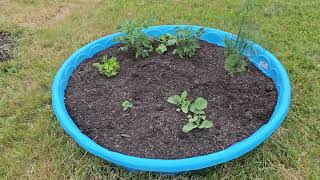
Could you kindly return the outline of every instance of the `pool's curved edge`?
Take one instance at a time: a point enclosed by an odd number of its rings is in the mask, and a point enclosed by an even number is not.
[[[237,158],[250,151],[267,139],[280,125],[283,120],[286,116],[289,109],[291,92],[290,87],[290,82],[286,71],[281,63],[268,51],[257,45],[258,49],[263,50],[263,56],[267,57],[277,71],[277,77],[272,77],[272,73],[270,74],[260,67],[255,63],[256,66],[273,79],[277,81],[278,95],[278,101],[274,112],[268,123],[261,127],[256,132],[246,139],[231,146],[225,150],[210,154],[191,158],[172,160],[150,159],[134,157],[115,152],[110,151],[97,144],[81,132],[71,119],[66,110],[64,103],[64,91],[68,83],[69,77],[75,68],[85,59],[92,56],[97,52],[105,48],[114,44],[112,39],[120,33],[116,33],[99,39],[88,44],[78,50],[65,61],[58,71],[52,83],[52,103],[55,115],[64,130],[82,147],[91,153],[104,159],[129,169],[167,173],[177,173],[185,171],[201,169],[222,163]],[[206,32],[201,38],[210,42],[223,46],[223,38],[233,36],[229,33],[211,28],[205,28]],[[174,25],[165,25],[163,26],[155,26],[151,27],[146,30],[151,35],[158,35],[161,33],[174,31]],[[200,26],[193,26],[194,29],[200,28]],[[249,57],[252,62],[256,59]]]

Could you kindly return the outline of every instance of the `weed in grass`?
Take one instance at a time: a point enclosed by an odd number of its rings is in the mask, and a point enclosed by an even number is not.
[[[149,51],[150,53],[153,49],[151,42],[151,38],[149,38],[143,31],[142,33],[142,29],[147,27],[147,22],[143,21],[140,17],[136,21],[132,20],[129,20],[121,24],[117,29],[125,34],[123,34],[115,38],[115,41],[119,42],[123,44],[124,45],[118,49],[121,51],[126,51],[129,49],[133,49],[135,53],[136,58],[140,57],[144,58],[148,56],[149,56]]]
[[[18,64],[15,64],[7,63],[2,65],[1,63],[0,70],[0,75],[3,74],[10,74],[17,73],[21,68],[22,70],[22,65]]]
[[[113,57],[109,59],[108,58],[107,56],[104,56],[102,62],[100,63],[93,63],[93,66],[97,68],[98,68],[99,72],[102,74],[106,75],[108,78],[111,77],[115,76],[118,72],[120,68],[116,57]]]

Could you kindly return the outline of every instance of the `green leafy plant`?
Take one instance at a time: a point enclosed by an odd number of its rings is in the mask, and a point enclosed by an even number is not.
[[[123,111],[126,111],[130,108],[134,106],[133,105],[130,101],[126,100],[122,102]]]
[[[224,66],[227,71],[232,74],[235,73],[242,73],[246,71],[247,62],[244,59],[244,55],[243,55],[246,50],[252,46],[252,42],[250,42],[248,36],[248,32],[244,32],[244,26],[248,17],[248,15],[250,11],[253,7],[258,6],[257,2],[251,1],[247,1],[244,7],[245,7],[240,14],[241,16],[241,20],[236,38],[225,38],[224,43],[225,41],[226,53],[226,57],[225,61]]]
[[[121,51],[126,51],[129,49],[133,49],[135,53],[136,58],[140,57],[144,58],[148,56],[149,56],[149,52],[153,50],[151,38],[149,38],[143,31],[142,33],[142,29],[147,27],[147,23],[140,18],[139,17],[136,21],[132,20],[127,21],[119,25],[118,30],[122,32],[123,34],[115,38],[115,41],[119,42],[123,44],[124,45],[118,49]]]
[[[21,64],[5,63],[1,63],[0,66],[0,76],[2,75],[6,75],[16,73],[20,71],[23,67]]]
[[[244,48],[240,46],[247,46],[245,42],[245,40],[239,40],[238,39],[239,43],[235,41],[229,39],[225,39],[226,51],[226,58],[224,64],[225,69],[230,73],[232,74],[235,73],[242,73],[246,71],[246,68],[247,64],[245,60],[243,54]]]
[[[188,113],[189,109],[190,101],[186,98],[187,96],[187,91],[183,91],[180,96],[178,95],[176,95],[169,97],[167,101],[172,104],[176,105],[178,108],[176,109],[178,112],[181,111],[185,113]]]
[[[176,41],[175,43],[176,45],[175,51],[174,49],[173,54],[177,54],[180,58],[187,57],[191,57],[195,55],[196,49],[200,48],[199,47],[198,42],[197,42],[200,36],[204,33],[204,29],[202,28],[199,29],[195,32],[192,31],[192,28],[188,27],[183,27],[185,28],[178,28],[174,37]]]
[[[187,98],[187,91],[183,91],[180,96],[178,95],[170,96],[167,101],[172,104],[178,106],[177,111],[181,111],[185,113],[188,113],[187,117],[188,121],[188,123],[184,125],[183,130],[183,132],[188,132],[196,128],[202,129],[205,128],[210,128],[214,125],[213,124],[210,120],[208,120],[205,114],[204,109],[206,109],[208,104],[207,100],[202,97],[198,97],[192,104]]]
[[[98,68],[99,72],[102,74],[106,75],[107,77],[111,77],[115,76],[118,72],[120,68],[119,64],[116,57],[113,57],[109,59],[107,58],[109,57],[105,56],[102,61],[101,63],[93,63],[93,66],[97,68]]]
[[[160,43],[159,45],[156,49],[156,51],[158,54],[162,54],[166,52],[167,51],[167,47],[175,45],[177,42],[176,38],[172,35],[168,33],[161,36],[161,37],[156,40]]]
[[[202,97],[198,97],[190,106],[190,111],[191,113],[187,116],[188,120],[188,122],[183,128],[183,132],[188,132],[194,129],[195,128],[203,129],[204,128],[210,128],[214,125],[213,124],[210,120],[207,119],[205,114],[204,109],[207,108],[207,100]]]

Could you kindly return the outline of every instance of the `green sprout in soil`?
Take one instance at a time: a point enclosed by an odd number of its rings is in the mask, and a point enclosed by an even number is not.
[[[103,58],[101,63],[93,63],[93,66],[97,68],[99,68],[98,69],[100,73],[105,75],[109,78],[115,76],[118,72],[120,68],[119,64],[116,57],[113,57],[109,59],[108,58],[107,56],[103,57]]]
[[[127,111],[128,109],[133,107],[133,105],[130,101],[126,100],[122,102],[123,111]]]
[[[118,49],[121,51],[126,51],[130,49],[134,50],[136,58],[140,57],[144,58],[148,56],[149,56],[149,51],[150,53],[153,49],[152,45],[152,41],[142,30],[142,29],[147,27],[147,22],[142,20],[143,19],[139,18],[135,21],[133,20],[129,20],[119,25],[118,30],[122,32],[123,34],[115,38],[115,41],[119,42],[123,44],[124,45]]]
[[[177,106],[177,111],[181,111],[187,114],[188,113],[187,117],[188,121],[183,127],[183,132],[188,132],[196,128],[202,129],[207,128],[209,128],[213,127],[213,123],[208,119],[207,118],[204,111],[207,107],[208,103],[206,99],[202,97],[198,97],[192,104],[187,98],[187,91],[183,91],[181,95],[175,95],[168,98],[168,102]]]

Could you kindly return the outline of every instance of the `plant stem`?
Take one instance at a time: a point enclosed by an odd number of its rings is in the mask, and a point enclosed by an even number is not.
[[[246,7],[246,11],[241,22],[237,36],[236,42],[235,45],[235,49],[237,47],[239,40],[242,30],[243,25],[246,19],[247,15],[249,11],[248,6]]]

